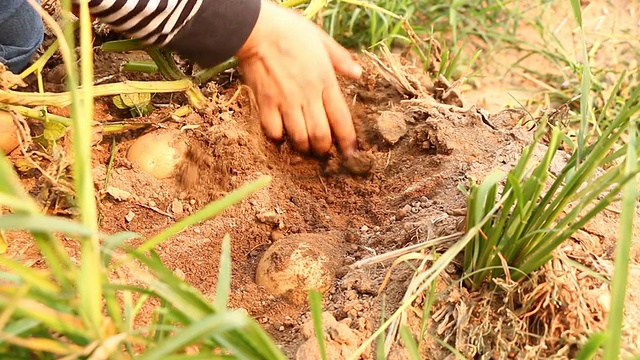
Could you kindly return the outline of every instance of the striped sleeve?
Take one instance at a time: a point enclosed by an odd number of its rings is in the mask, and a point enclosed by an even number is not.
[[[174,50],[204,66],[211,66],[219,63],[234,55],[248,38],[257,20],[261,6],[260,0],[89,0],[90,13],[103,23],[107,24],[115,31],[148,44],[166,47]],[[84,0],[73,0],[77,3]]]
[[[192,19],[202,5],[203,0],[90,0],[89,4],[92,15],[109,25],[112,29],[116,31],[150,44],[163,46],[170,42],[188,21]]]

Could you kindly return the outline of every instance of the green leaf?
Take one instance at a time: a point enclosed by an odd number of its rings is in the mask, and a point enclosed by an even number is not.
[[[417,343],[413,336],[413,335],[407,326],[402,326],[400,329],[400,334],[403,341],[405,345],[405,347],[409,354],[410,360],[420,360],[421,358]]]
[[[103,266],[108,269],[112,257],[118,247],[128,240],[141,238],[142,236],[140,234],[132,232],[121,232],[110,236],[105,239],[102,246],[102,256]]]
[[[219,275],[216,290],[215,303],[217,308],[221,310],[227,308],[228,301],[231,282],[231,271],[232,273],[231,260],[230,237],[227,233],[223,239],[221,250],[221,254],[219,266]]]
[[[65,135],[67,131],[67,127],[59,122],[55,121],[46,121],[44,125],[44,129],[43,136],[46,140],[53,142],[58,140]]]
[[[576,360],[589,360],[593,359],[598,351],[602,346],[606,340],[607,336],[606,333],[598,332],[599,333],[594,333],[589,337],[587,342],[583,345],[580,351],[576,356]]]
[[[151,350],[143,354],[138,360],[161,359],[168,355],[172,354],[197,341],[199,341],[216,333],[218,334],[223,333],[232,329],[239,329],[247,324],[244,316],[239,313],[222,313],[209,315],[187,327],[175,333],[173,336],[166,339]]]
[[[129,108],[125,103],[120,94],[112,97],[112,100],[115,106],[120,109],[125,110]]]
[[[84,237],[95,236],[106,237],[108,236],[91,230],[79,223],[59,217],[37,214],[24,215],[22,214],[9,214],[0,216],[0,229],[9,230],[24,230],[33,232],[48,233],[59,232],[70,236],[79,237]]]
[[[327,360],[326,347],[324,337],[324,331],[322,317],[322,295],[319,291],[311,290],[309,292],[309,299],[316,339],[318,342],[320,353],[323,360]]]
[[[627,155],[625,173],[631,179],[624,185],[620,221],[619,235],[616,244],[612,290],[612,296],[607,328],[607,337],[605,342],[603,360],[613,360],[619,358],[624,317],[625,302],[628,278],[631,248],[633,237],[634,219],[636,211],[637,198],[636,191],[636,176],[638,172],[637,145],[637,125],[636,121],[631,121],[628,126],[629,132],[629,141],[627,145]]]
[[[196,224],[216,216],[221,213],[226,209],[240,202],[252,194],[270,183],[272,177],[266,176],[262,176],[256,180],[237,189],[221,199],[209,204],[197,212],[189,216],[182,219],[167,229],[143,243],[137,250],[141,252],[150,250],[159,244],[189,227]]]

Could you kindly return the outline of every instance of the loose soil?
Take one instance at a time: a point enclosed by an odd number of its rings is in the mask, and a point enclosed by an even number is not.
[[[273,177],[270,185],[213,219],[191,227],[156,247],[165,264],[212,300],[215,296],[221,243],[225,234],[230,234],[232,250],[231,308],[242,308],[264,326],[291,359],[318,359],[307,307],[270,294],[255,283],[256,267],[262,255],[273,243],[292,236],[329,235],[340,244],[332,284],[324,296],[324,320],[331,359],[340,359],[350,354],[378,328],[383,313],[388,315],[397,309],[415,272],[406,264],[391,268],[391,260],[355,267],[357,261],[464,230],[465,197],[458,187],[473,179],[481,179],[497,167],[508,171],[533,136],[529,130],[516,124],[525,114],[510,110],[489,112],[466,102],[464,107],[441,103],[437,95],[447,91],[446,84],[435,84],[417,69],[404,62],[401,72],[382,73],[372,60],[362,56],[365,74],[358,82],[342,80],[344,95],[349,100],[359,136],[360,159],[344,163],[336,153],[320,158],[297,153],[285,142],[276,144],[265,139],[247,93],[238,83],[234,72],[218,78],[220,86],[209,86],[207,93],[215,102],[210,112],[172,119],[165,104],[183,104],[183,96],[154,96],[158,109],[150,117],[131,119],[129,114],[114,107],[109,98],[98,98],[96,120],[150,123],[149,128],[97,138],[93,159],[95,187],[100,191],[100,229],[107,233],[132,231],[149,237],[263,174]],[[439,278],[426,336],[420,347],[425,359],[454,357],[434,337],[451,345],[468,358],[571,358],[588,333],[604,327],[610,288],[568,261],[572,259],[608,276],[612,275],[612,256],[616,246],[618,210],[614,207],[605,211],[558,250],[556,259],[515,289],[504,283],[501,294],[485,290],[471,293],[459,283],[461,272],[459,257]],[[158,180],[138,169],[127,160],[127,150],[138,136],[159,129],[183,129],[189,149],[187,160],[170,179]],[[639,320],[640,246],[635,240],[625,334],[625,351],[640,352]],[[55,189],[35,169],[21,174],[26,188],[54,213],[72,213]],[[108,82],[135,77],[118,72],[123,60],[140,54],[106,54],[96,52],[96,78]],[[12,233],[9,238],[9,255],[35,267],[43,263],[33,243],[21,233]],[[418,338],[425,296],[413,303],[404,320]],[[47,91],[60,91],[60,70],[53,62],[45,75]],[[426,90],[399,89],[394,80],[403,75]],[[389,359],[409,358],[400,345],[390,346]],[[137,320],[141,323],[151,320],[154,308],[149,305]],[[105,184],[114,140],[117,146],[106,189]],[[457,237],[436,247],[441,254]],[[69,242],[69,252],[77,258],[78,246]],[[155,76],[135,74],[136,79],[149,80]],[[362,358],[375,358],[374,346]],[[12,158],[18,162],[22,155],[14,151]],[[66,109],[51,110],[64,115]],[[381,290],[386,275],[390,279]]]

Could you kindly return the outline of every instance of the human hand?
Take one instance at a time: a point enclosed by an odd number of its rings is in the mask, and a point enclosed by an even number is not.
[[[360,77],[362,70],[349,53],[319,27],[294,11],[276,4],[269,0],[263,0],[260,15],[250,36],[237,55],[245,81],[252,89],[256,97],[263,130],[268,137],[274,140],[281,140],[285,132],[298,150],[302,152],[312,151],[318,154],[324,154],[330,150],[334,136],[343,155],[348,157],[356,150],[356,135],[351,114],[336,78],[336,72],[356,79]]]

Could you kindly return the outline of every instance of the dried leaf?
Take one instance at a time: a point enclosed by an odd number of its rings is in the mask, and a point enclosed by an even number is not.
[[[0,89],[4,90],[8,90],[16,86],[25,87],[27,85],[20,76],[15,74],[10,71],[2,64],[0,64]]]

